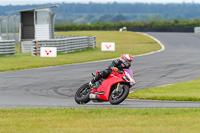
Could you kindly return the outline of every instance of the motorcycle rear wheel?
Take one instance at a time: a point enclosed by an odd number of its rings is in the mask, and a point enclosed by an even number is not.
[[[76,92],[75,95],[75,99],[76,103],[81,104],[85,104],[89,102],[90,101],[89,96],[90,92],[90,88],[88,83],[86,83],[80,87]]]
[[[110,103],[113,105],[117,105],[124,101],[127,97],[129,93],[129,86],[125,84],[121,84],[120,87],[122,87],[122,90],[120,92],[116,93],[113,92],[118,88],[116,88],[112,90],[111,91],[109,98]]]

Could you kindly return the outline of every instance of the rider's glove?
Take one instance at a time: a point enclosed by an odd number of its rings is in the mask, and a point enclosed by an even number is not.
[[[114,67],[113,66],[112,71],[118,71],[118,68]]]

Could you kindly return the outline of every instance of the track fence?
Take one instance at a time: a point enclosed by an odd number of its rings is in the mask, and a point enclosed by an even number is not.
[[[27,51],[32,53],[32,55],[40,54],[40,47],[57,47],[57,52],[64,53],[72,52],[90,47],[95,48],[96,46],[95,36],[54,36],[54,39],[42,40],[35,40],[31,41],[31,40],[21,43],[20,48],[21,46],[21,51]],[[18,43],[19,43],[19,38],[20,20],[20,16],[18,15],[10,15],[6,16],[0,16],[0,55],[14,55],[15,53],[15,44]],[[38,45],[36,49],[36,41]]]
[[[11,15],[13,16],[0,16],[0,41],[3,40],[16,40],[14,41],[19,42],[19,30],[20,16],[16,15]]]
[[[44,40],[34,40],[32,46],[31,52],[33,56],[38,55],[40,55],[40,48],[43,47],[57,47],[57,52],[64,53],[75,52],[73,51],[84,49],[90,47],[94,48],[96,47],[96,43],[95,38],[94,36],[55,36],[56,39]]]
[[[20,20],[18,15],[12,15],[7,16],[0,16],[0,55],[14,55],[15,53],[15,45],[16,41],[18,44],[19,40],[19,26]]]
[[[5,41],[0,41],[0,55],[14,55],[15,53],[15,40],[3,40]]]

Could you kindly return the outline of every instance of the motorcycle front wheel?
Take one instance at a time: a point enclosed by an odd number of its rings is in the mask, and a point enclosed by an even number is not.
[[[119,89],[118,87],[118,90],[116,86],[113,90],[112,88],[109,98],[109,100],[112,105],[116,105],[119,104],[125,100],[129,93],[129,86],[125,84],[120,84]]]
[[[85,104],[89,102],[90,101],[89,96],[90,92],[90,88],[88,83],[86,83],[80,87],[76,92],[75,95],[75,99],[76,103],[81,104]]]

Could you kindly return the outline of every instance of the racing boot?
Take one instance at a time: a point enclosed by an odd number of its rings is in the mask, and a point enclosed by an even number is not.
[[[97,74],[89,83],[89,85],[90,89],[94,89],[95,83],[96,81],[100,80],[101,77],[100,74]]]
[[[94,83],[93,78],[89,83],[89,85],[90,89],[94,89]]]

